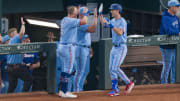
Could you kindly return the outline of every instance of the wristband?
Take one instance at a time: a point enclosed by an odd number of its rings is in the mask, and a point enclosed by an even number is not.
[[[99,12],[99,15],[102,15],[102,12]]]
[[[110,28],[114,28],[115,27],[111,24],[109,24]]]
[[[84,13],[84,16],[87,16],[87,13]]]

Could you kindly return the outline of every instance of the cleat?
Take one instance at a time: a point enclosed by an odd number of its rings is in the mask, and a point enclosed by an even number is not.
[[[65,93],[61,91],[60,90],[59,95],[60,97],[65,98],[77,98],[77,95],[70,93],[72,92],[67,92]]]
[[[135,84],[132,82],[130,82],[130,83],[126,85],[125,92],[125,94],[127,94],[131,93],[132,89],[133,89]]]
[[[119,92],[116,91],[114,90],[110,92],[106,95],[111,96],[119,96]]]

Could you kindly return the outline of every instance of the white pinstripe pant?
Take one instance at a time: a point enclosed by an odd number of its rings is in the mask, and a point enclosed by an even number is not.
[[[125,83],[125,84],[129,84],[130,82],[129,78],[127,77],[125,73],[124,73],[120,67],[124,60],[126,56],[127,52],[127,47],[124,43],[124,45],[122,45],[119,47],[115,47],[113,46],[111,51],[110,54],[110,60],[109,69],[111,77],[111,80],[118,79],[118,75]]]

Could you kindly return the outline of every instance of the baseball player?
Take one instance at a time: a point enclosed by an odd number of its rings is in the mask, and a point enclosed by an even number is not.
[[[75,92],[83,91],[83,86],[86,78],[89,72],[90,54],[91,38],[90,33],[91,33],[95,32],[97,24],[97,12],[95,8],[94,13],[94,20],[92,25],[87,25],[89,24],[82,25],[78,27],[77,37],[77,41],[76,44],[77,44],[76,51],[76,73],[74,77],[74,79],[73,88]],[[79,15],[79,19],[83,19],[84,15],[83,10],[87,7],[81,7],[80,10]],[[88,11],[88,8],[86,13],[90,13],[90,11]]]
[[[78,96],[73,94],[72,93],[67,91],[68,89],[68,85],[70,78],[70,74],[72,73],[73,69],[73,67],[75,59],[75,46],[74,46],[77,34],[77,30],[78,26],[83,25],[87,23],[87,13],[85,13],[87,10],[88,9],[84,9],[83,14],[84,12],[84,15],[83,19],[77,19],[77,14],[78,16],[79,11],[76,6],[71,6],[67,8],[68,16],[63,18],[61,22],[61,29],[60,46],[60,56],[62,68],[61,67],[62,72],[61,73],[60,84],[60,88],[59,95],[60,97],[71,98],[75,98]]]
[[[111,21],[108,19],[103,17],[102,13],[100,11],[100,20],[103,26],[112,29],[112,41],[113,45],[112,49],[110,53],[110,60],[109,69],[111,77],[112,89],[112,91],[108,93],[108,96],[117,96],[119,95],[118,80],[118,76],[125,82],[126,86],[125,90],[125,94],[129,94],[133,88],[134,87],[134,83],[131,81],[129,79],[126,75],[122,70],[120,67],[124,60],[127,53],[127,47],[126,43],[127,39],[127,23],[125,19],[121,16],[122,10],[122,6],[119,4],[112,4],[110,7],[111,12],[113,19]]]
[[[170,0],[168,3],[168,10],[164,12],[163,11],[162,17],[160,29],[160,35],[178,35],[176,36],[180,35],[180,23],[178,17],[176,15],[179,9],[180,4],[178,0]],[[160,47],[162,58],[163,64],[163,68],[161,74],[161,84],[166,84],[168,83],[167,79],[168,80],[169,73],[171,70],[171,74],[170,77],[171,75],[170,83],[175,83],[175,45],[161,45]]]
[[[7,55],[7,66],[8,76],[9,84],[8,93],[12,93],[16,87],[17,83],[17,79],[19,78],[23,80],[24,81],[23,92],[28,91],[32,83],[32,79],[30,74],[29,73],[27,68],[23,68],[22,64],[23,60],[22,54],[10,54],[12,55]],[[21,25],[22,23],[21,29],[19,34],[16,33],[14,34],[13,35],[9,42],[9,44],[14,44],[21,43],[22,40],[21,40],[24,35],[25,31],[25,24],[23,20],[23,18],[21,18]]]
[[[26,53],[24,54],[23,55],[23,65],[25,65],[25,67],[29,69],[29,72],[32,76],[33,79],[32,71],[33,73],[33,70],[40,67],[40,61],[38,53]],[[22,43],[27,44],[25,43],[30,43],[30,39],[28,35],[24,35],[22,39]],[[32,87],[34,86],[33,84]]]
[[[1,88],[0,86],[0,93],[2,94],[6,94],[8,89],[9,82],[8,81],[8,76],[6,68],[7,60],[7,55],[0,55],[0,66],[1,72],[0,76],[2,80],[4,87]],[[10,39],[8,35],[7,35],[3,37],[2,40],[2,44],[8,44],[8,43]]]
[[[33,69],[41,67],[40,66],[40,62],[39,58],[38,53],[27,53],[23,54],[23,61],[22,65],[25,66],[22,68],[27,68],[29,72],[29,75],[30,73],[32,80],[33,78],[33,74],[32,76]],[[15,92],[17,93],[22,92],[23,87],[23,83],[25,83],[20,79],[18,79],[17,88],[16,86]],[[26,33],[22,38],[21,40],[23,41],[20,43],[27,44],[25,43],[30,43],[30,39],[28,35]],[[29,90],[30,91],[32,91],[32,86],[33,86],[32,84]]]

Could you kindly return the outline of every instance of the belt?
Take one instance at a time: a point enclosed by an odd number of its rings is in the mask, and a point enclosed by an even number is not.
[[[76,45],[79,46],[87,48],[90,48],[90,46],[84,45]]]
[[[113,44],[114,47],[120,47],[122,45],[127,45],[123,43],[119,43],[121,44]]]
[[[77,44],[72,43],[74,44],[70,43],[61,43],[59,44],[66,45],[71,45],[75,46]]]
[[[118,44],[120,45],[112,45],[115,47],[120,47],[122,45]]]

